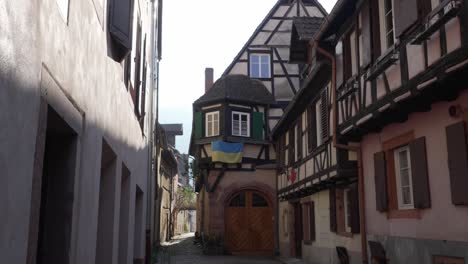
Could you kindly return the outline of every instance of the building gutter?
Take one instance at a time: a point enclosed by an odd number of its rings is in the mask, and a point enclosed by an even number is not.
[[[367,239],[365,213],[365,204],[364,181],[362,163],[362,153],[360,143],[359,145],[355,145],[339,144],[337,141],[337,118],[336,73],[336,64],[335,57],[327,51],[319,46],[317,39],[313,44],[318,52],[332,61],[332,78],[331,82],[332,104],[332,110],[333,115],[332,118],[333,130],[332,139],[333,143],[333,147],[340,149],[351,151],[355,151],[357,153],[358,173],[358,193],[360,213],[360,226],[361,236],[362,258],[362,263],[368,263],[367,254]]]

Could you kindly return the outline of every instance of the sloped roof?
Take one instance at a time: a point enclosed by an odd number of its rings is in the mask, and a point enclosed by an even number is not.
[[[196,104],[203,104],[220,100],[225,99],[233,101],[248,102],[262,104],[274,104],[275,102],[273,95],[266,88],[261,81],[253,79],[244,75],[228,75],[222,77],[215,82],[211,89],[193,103]]]
[[[311,40],[315,37],[314,36],[319,29],[324,20],[324,18],[314,17],[295,17],[293,20],[293,24],[298,34],[299,40]]]
[[[269,20],[273,17],[275,13],[281,5],[290,4],[296,3],[290,0],[278,0],[278,1],[269,12],[258,26],[239,52],[235,57],[231,63],[225,70],[222,75],[227,75],[232,68],[233,68],[236,63],[241,57],[255,37],[261,30]],[[303,4],[312,4],[316,6],[325,17],[329,14],[327,12],[318,0],[298,0]]]
[[[176,135],[183,135],[183,124],[161,124],[161,126],[166,132],[167,133],[172,133]]]

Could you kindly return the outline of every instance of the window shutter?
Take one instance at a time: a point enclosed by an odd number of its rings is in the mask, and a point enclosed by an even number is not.
[[[314,202],[310,202],[309,212],[310,230],[310,239],[311,241],[315,241],[316,239],[316,235],[315,218],[315,209]]]
[[[308,125],[308,149],[309,153],[313,151],[317,146],[317,139],[316,130],[317,132],[316,125],[316,117],[315,106],[316,105],[312,104],[309,107],[307,112],[308,122],[307,127]]]
[[[299,161],[302,157],[302,151],[303,153],[302,146],[302,115],[300,115],[298,122],[298,127],[297,125],[298,133],[296,141],[297,139],[297,145],[298,159]]]
[[[468,162],[467,143],[465,131],[465,122],[460,122],[446,127],[447,144],[448,154],[448,162],[450,177],[452,200],[453,205],[468,205],[468,193],[467,189],[468,183]]]
[[[350,222],[351,232],[355,234],[361,233],[360,232],[360,219],[358,190],[358,186],[356,182],[354,184],[350,186],[350,190],[347,192],[348,196],[348,200],[350,203],[350,213],[351,217]]]
[[[146,79],[147,75],[146,56],[146,35],[145,37],[143,47],[143,52],[142,63],[143,67],[142,76],[141,94],[142,100],[141,98],[140,115],[140,125],[143,130],[144,128],[144,117],[146,114]],[[151,122],[151,120],[148,121]]]
[[[346,34],[344,38],[343,39],[343,62],[344,78],[344,82],[345,84],[352,75],[352,69],[351,50],[351,46],[349,34]]]
[[[139,116],[142,114],[140,107],[140,102],[142,94],[141,87],[140,83],[141,83],[140,69],[141,65],[141,25],[139,19],[138,19],[137,23],[138,23],[137,27],[136,44],[135,64],[134,73],[134,86],[136,93],[136,97],[134,103],[134,107],[136,115]]]
[[[198,139],[199,139],[203,137],[203,114],[200,112],[195,112],[194,115],[194,120],[195,138]]]
[[[412,173],[413,189],[414,207],[421,209],[430,208],[431,206],[430,192],[427,165],[425,139],[426,138],[422,137],[412,141],[409,145],[410,149],[411,165]]]
[[[284,168],[285,162],[284,154],[285,150],[285,148],[284,135],[282,135],[278,138],[277,142],[276,153],[278,168],[279,172],[280,171]]]
[[[374,0],[370,0],[370,4],[371,12],[370,10],[371,18],[371,25],[372,51],[372,61],[376,62],[377,58],[381,55],[380,30],[379,11],[379,1]]]
[[[310,232],[308,222],[309,224],[310,218],[309,220],[310,214],[309,212],[310,208],[308,203],[306,203],[302,205],[303,213],[302,225],[303,227],[303,237],[304,241],[310,241]]]
[[[295,141],[294,132],[294,126],[289,129],[289,143],[288,147],[289,157],[288,156],[289,165],[292,165],[294,162],[294,139]]]
[[[404,32],[418,20],[418,10],[417,1],[413,0],[393,0],[394,7],[395,35],[396,37],[400,37]]]
[[[253,112],[253,131],[252,135],[254,139],[259,140],[263,140],[264,138],[264,113],[260,112]]]
[[[133,0],[112,0],[110,5],[109,20],[109,32],[113,40],[120,46],[126,50],[122,57],[123,58],[128,52],[132,47],[132,30],[133,22],[132,24],[133,6]]]
[[[385,152],[379,152],[374,154],[375,185],[376,203],[376,207],[378,211],[382,212],[387,211],[388,207],[387,183],[386,167]]]
[[[322,93],[321,98],[321,103],[322,101],[321,108],[321,115],[322,133],[322,137],[324,141],[328,138],[329,134],[328,125],[329,124],[328,117],[329,113],[328,106],[328,90],[329,89],[325,88]]]
[[[371,18],[369,1],[365,1],[363,5],[361,11],[361,16],[362,26],[361,30],[362,38],[362,47],[361,51],[363,52],[362,57],[363,61],[363,65],[361,66],[366,67],[371,61],[371,48],[372,44],[371,31]]]
[[[330,216],[330,231],[333,232],[337,232],[337,228],[336,209],[336,191],[334,187],[333,187],[329,189]]]

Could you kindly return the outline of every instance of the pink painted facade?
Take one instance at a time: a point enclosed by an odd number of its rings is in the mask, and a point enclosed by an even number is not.
[[[466,228],[468,216],[468,206],[456,206],[452,204],[447,150],[446,127],[452,124],[462,121],[461,117],[455,118],[449,117],[448,108],[454,105],[460,105],[463,109],[468,109],[468,92],[464,92],[458,99],[452,102],[433,103],[431,112],[423,113],[412,113],[407,122],[388,125],[379,133],[370,134],[364,137],[361,143],[362,149],[366,203],[366,219],[368,234],[372,235],[401,237],[422,239],[460,241],[468,242],[468,229]],[[431,208],[421,210],[421,219],[389,219],[386,212],[382,213],[376,210],[376,199],[374,171],[374,153],[382,151],[382,143],[397,136],[413,130],[415,138],[426,137],[427,162],[431,201]]]

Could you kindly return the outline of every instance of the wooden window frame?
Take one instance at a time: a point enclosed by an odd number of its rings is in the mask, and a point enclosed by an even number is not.
[[[272,77],[272,73],[271,66],[272,64],[271,59],[271,55],[270,53],[266,53],[258,52],[260,53],[254,52],[253,52],[249,54],[249,77],[256,79],[271,79]],[[259,66],[259,76],[253,76],[252,72],[253,66],[252,58],[253,56],[257,56],[259,59],[258,68]],[[261,64],[262,66],[261,58],[263,57],[267,57],[268,59],[268,76],[263,76],[262,73],[261,68],[262,70]]]
[[[212,137],[219,136],[220,134],[220,128],[219,130],[220,124],[219,125],[220,119],[220,112],[218,111],[211,111],[213,112],[209,112],[205,113],[205,137]],[[212,122],[211,120],[212,126],[212,134],[209,134],[209,127],[208,116],[212,116]],[[217,114],[217,133],[214,133],[215,129],[215,121],[214,116],[216,116]]]
[[[351,208],[349,208],[350,204],[345,202],[348,200],[346,196],[350,190],[350,188],[338,188],[335,190],[336,210],[337,235],[347,237],[351,237],[354,235],[351,231],[351,225],[350,221],[348,221],[346,212],[350,212]]]
[[[352,233],[351,230],[351,207],[349,198],[350,188],[345,188],[347,189],[343,189],[343,198],[344,216],[344,221],[345,225],[344,228],[346,233]]]
[[[413,186],[412,178],[411,155],[410,149],[408,145],[405,145],[393,150],[394,156],[396,185],[397,189],[398,207],[399,210],[403,210],[414,209]],[[408,177],[410,193],[410,198],[411,200],[409,204],[403,204],[403,195],[401,173],[402,168],[400,162],[398,158],[398,154],[404,151],[408,152],[406,158],[407,158],[408,166],[404,169],[408,169]]]
[[[385,26],[384,25],[385,30],[384,35],[385,33],[385,41],[387,49],[391,47],[395,44],[395,39],[394,16],[393,11],[394,13],[393,6],[393,0],[384,0],[383,3],[384,3],[383,10],[384,17],[382,18]],[[388,22],[391,21],[391,27],[390,29]],[[388,6],[391,9],[387,10]],[[391,34],[391,36],[388,35]]]
[[[385,155],[387,159],[386,162],[387,182],[388,202],[387,219],[421,219],[421,209],[400,209],[398,205],[396,175],[395,171],[394,150],[399,148],[408,144],[415,139],[414,131],[409,131],[386,141],[382,144]]]
[[[232,136],[243,137],[250,137],[251,135],[250,128],[251,130],[250,121],[250,113],[246,112],[236,111],[232,111],[231,114],[231,132]],[[242,116],[246,116],[247,118],[247,135],[242,135],[242,123],[241,118]],[[235,134],[234,127],[234,115],[239,115],[239,134]]]
[[[303,240],[304,244],[309,245],[311,245],[315,240],[315,230],[316,226],[315,217],[315,208],[314,203],[313,201],[310,201],[302,203],[303,210],[302,208],[303,214],[302,220],[303,222],[303,226],[307,226],[309,228],[303,228]],[[308,230],[308,233],[304,232]],[[313,214],[312,210],[314,210]]]

